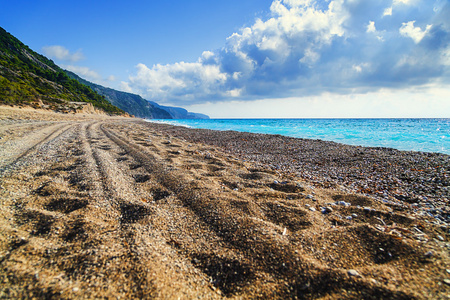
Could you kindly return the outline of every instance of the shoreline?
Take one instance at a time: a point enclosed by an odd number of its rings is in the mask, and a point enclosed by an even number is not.
[[[427,188],[447,187],[448,157],[439,155],[412,155],[394,151],[378,150],[270,135],[192,129],[151,123],[131,118],[10,111],[0,109],[0,296],[8,298],[171,298],[240,299],[244,298],[373,299],[425,299],[446,297],[450,289],[450,232],[446,222],[436,218],[436,214],[446,216],[448,190]],[[395,183],[399,186],[386,192],[421,194],[420,182],[432,198],[409,204],[410,199],[384,198],[372,193],[353,193],[358,187],[387,186]],[[429,169],[413,171],[422,164]],[[430,182],[432,175],[443,180]],[[410,177],[403,173],[408,168]]]
[[[240,130],[238,129],[227,129],[218,127],[216,128],[206,128],[209,126],[204,126],[204,128],[192,126],[187,123],[191,122],[195,122],[198,120],[160,120],[142,119],[147,122],[165,124],[184,127],[194,129],[205,129],[223,131],[233,131],[247,133],[253,133],[281,135],[287,137],[311,140],[320,140],[326,142],[333,142],[350,146],[356,146],[372,148],[385,148],[399,150],[397,151],[436,153],[450,155],[450,151],[446,154],[444,150],[436,149],[428,145],[429,149],[421,150],[414,149],[409,146],[402,146],[400,143],[396,148],[395,144],[389,145],[378,142],[367,143],[367,141],[361,141],[361,137],[354,139],[346,139],[335,137],[325,138],[319,135],[314,136],[306,131],[305,136],[299,136],[295,133],[277,133],[263,132],[263,130],[257,130],[259,125],[252,124],[242,125],[252,127]],[[279,120],[284,121],[288,120],[319,121],[328,121],[351,120],[366,121],[381,120],[450,120],[447,118],[410,118],[400,119],[392,118],[380,119],[382,118],[374,119],[353,119],[355,118],[347,119],[334,118],[326,119],[307,119],[301,118],[303,119],[222,119],[200,120],[200,122],[207,121],[213,121],[217,120],[221,121],[249,120],[262,121],[274,121]],[[234,124],[230,124],[231,128]],[[289,130],[286,126],[285,130]],[[265,128],[267,125],[260,128]]]

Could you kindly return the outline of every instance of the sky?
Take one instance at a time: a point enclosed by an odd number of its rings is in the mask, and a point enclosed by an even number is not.
[[[135,93],[160,104],[179,106],[217,118],[334,118],[450,117],[450,0],[216,0],[114,1],[0,0],[0,26],[34,50],[50,58],[60,66],[76,73],[87,80],[120,90]]]

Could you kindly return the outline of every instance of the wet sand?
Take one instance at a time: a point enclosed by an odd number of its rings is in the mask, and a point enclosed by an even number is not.
[[[349,146],[319,141],[295,139],[277,136],[189,129],[145,122],[139,119],[84,115],[68,115],[0,107],[0,298],[137,298],[190,299],[194,298],[345,299],[412,299],[447,298],[450,292],[448,205],[449,156]]]

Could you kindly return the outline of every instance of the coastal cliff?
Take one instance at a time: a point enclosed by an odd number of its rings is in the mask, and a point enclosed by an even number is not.
[[[183,108],[179,107],[162,106],[155,102],[147,100],[136,94],[120,91],[102,86],[88,81],[80,77],[74,73],[66,70],[66,74],[70,77],[90,87],[95,91],[109,100],[112,104],[137,117],[152,119],[209,119],[209,116],[202,114],[190,112]]]

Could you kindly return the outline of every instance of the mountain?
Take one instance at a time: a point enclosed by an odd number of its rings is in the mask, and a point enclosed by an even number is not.
[[[59,67],[51,60],[35,52],[12,35],[0,27],[0,104],[15,105],[26,105],[30,106],[44,108],[65,112],[72,112],[83,109],[84,107],[92,105],[98,111],[102,111],[109,114],[118,115],[125,114],[124,110],[117,107],[112,104],[103,96],[94,91],[89,87],[69,77],[64,70]]]
[[[80,77],[74,73],[66,70],[66,74],[71,78],[81,83],[90,87],[90,88],[106,98],[114,105],[127,112],[137,117],[153,119],[173,119],[172,115],[165,110],[159,108],[159,105],[155,105],[149,102],[138,95],[133,94],[119,91],[109,88],[104,87],[100,85],[90,82]]]
[[[208,116],[204,114],[189,112],[186,109],[178,107],[162,106],[154,102],[150,101],[148,101],[152,104],[170,113],[173,119],[209,119],[209,116]]]
[[[135,94],[119,91],[96,84],[88,81],[69,71],[66,71],[67,75],[73,79],[75,79],[81,83],[90,87],[95,91],[106,98],[114,105],[129,113],[138,117],[153,119],[209,119],[209,116],[202,114],[190,112],[183,108],[178,107],[162,106],[155,102],[146,100],[140,96]]]
[[[150,102],[137,95],[119,91],[89,82],[70,72],[62,69],[51,60],[37,53],[0,27],[0,104],[19,105],[28,105],[37,108],[45,108],[65,112],[81,110],[89,103],[95,108],[110,114],[123,114],[128,113],[142,118],[163,119],[203,119],[210,118],[206,115],[188,112],[185,108],[162,106],[154,102]]]

